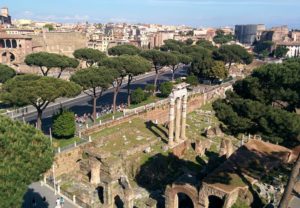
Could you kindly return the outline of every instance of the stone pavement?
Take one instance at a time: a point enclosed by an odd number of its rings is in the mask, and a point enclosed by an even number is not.
[[[61,196],[59,195],[54,195],[54,193],[52,189],[51,189],[47,186],[42,186],[40,182],[38,182],[31,184],[28,188],[27,193],[24,195],[22,208],[58,208],[60,207],[56,207],[56,199]],[[78,207],[74,205],[67,200],[65,198],[65,202],[63,208],[75,208]],[[33,198],[34,198],[36,202],[36,206],[34,207],[32,206],[32,202]],[[46,201],[44,202],[42,197],[46,197]]]

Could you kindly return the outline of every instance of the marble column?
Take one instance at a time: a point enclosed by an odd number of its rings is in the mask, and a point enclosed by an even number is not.
[[[98,162],[98,160],[94,158],[89,161],[90,163],[91,170],[91,174],[90,183],[96,185],[100,183],[100,172],[101,164],[99,160]]]
[[[182,103],[182,116],[181,131],[181,138],[182,140],[186,140],[186,125],[187,109],[187,95],[186,95],[181,99],[183,100]]]
[[[180,140],[181,123],[181,99],[179,98],[177,99],[176,108],[176,120],[175,135],[175,142],[179,142]]]
[[[175,104],[175,100],[171,98],[170,103],[169,119],[169,139],[168,143],[170,147],[171,146],[174,144],[174,128],[175,108],[174,110]]]

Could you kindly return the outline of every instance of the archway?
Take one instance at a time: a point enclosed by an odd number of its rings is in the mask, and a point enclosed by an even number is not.
[[[183,193],[179,193],[177,194],[178,200],[178,208],[194,208],[194,205],[192,199],[187,195]]]
[[[12,53],[10,53],[10,62],[16,61],[15,60],[15,55]]]
[[[168,208],[198,208],[198,200],[199,202],[198,192],[197,188],[189,184],[183,184],[185,185],[177,184],[174,184],[167,186],[165,193],[166,200],[165,201],[165,207]]]
[[[113,207],[118,208],[124,208],[124,203],[120,197],[119,195],[118,195],[114,197],[114,204],[115,206]]]
[[[224,202],[224,200],[216,196],[212,195],[208,197],[209,201],[209,207],[207,208],[223,208]]]

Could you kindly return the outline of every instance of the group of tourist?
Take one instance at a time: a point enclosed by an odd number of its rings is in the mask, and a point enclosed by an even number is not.
[[[105,115],[109,114],[113,112],[113,105],[102,105],[104,106],[99,106],[97,109],[97,118],[98,118]],[[81,116],[77,116],[79,115],[75,114],[75,119],[76,123],[80,125],[85,124],[87,123],[89,119],[92,120],[92,116],[89,112],[88,114],[85,113]],[[127,104],[121,103],[120,105],[116,106],[116,111],[119,112],[123,112],[123,111],[127,106]]]

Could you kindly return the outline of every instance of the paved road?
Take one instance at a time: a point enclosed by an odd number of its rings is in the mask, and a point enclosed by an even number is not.
[[[299,208],[300,206],[300,198],[295,196],[293,196],[293,197],[290,201],[288,208]]]
[[[68,108],[75,113],[80,116],[86,113],[92,113],[92,106],[91,99],[88,95],[83,95],[78,97],[71,99],[67,102],[63,101],[61,105],[50,106],[44,111],[43,116],[43,128],[46,133],[51,125],[52,119],[52,115],[58,111],[62,107]],[[143,88],[148,84],[153,84],[154,79],[155,75],[151,75],[149,76],[132,82],[131,89],[133,90],[139,87]],[[113,89],[107,90],[97,102],[97,105],[111,105],[113,97]],[[127,97],[126,84],[124,84],[118,95],[117,104],[126,103]],[[159,76],[158,84],[166,81],[171,80],[172,75],[172,71],[166,71]],[[28,122],[35,123],[36,119],[36,112],[26,114],[25,119]],[[182,68],[176,72],[175,78],[185,75],[185,70]],[[21,117],[18,119],[22,119]]]
[[[34,208],[55,208],[56,204],[56,199],[61,196],[57,195],[54,195],[54,192],[46,186],[41,186],[40,182],[38,182],[31,184],[28,188],[27,192],[24,196],[24,201],[22,207],[23,208],[33,208],[32,203],[33,198],[34,198],[36,202],[36,207]],[[65,199],[65,201],[64,208],[75,208],[76,206],[72,204]],[[43,197],[46,197],[46,202],[43,201]]]

